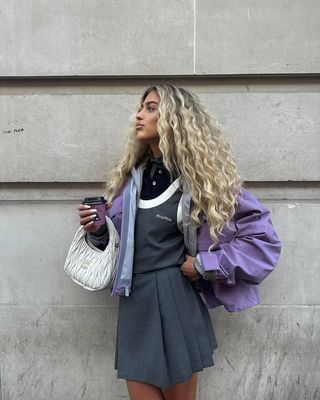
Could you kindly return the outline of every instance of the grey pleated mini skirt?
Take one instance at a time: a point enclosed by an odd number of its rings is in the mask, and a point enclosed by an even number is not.
[[[118,378],[140,381],[152,384],[164,389],[174,384],[183,382],[191,378],[192,373],[200,371],[207,367],[214,365],[213,352],[217,345],[213,328],[209,313],[198,292],[194,287],[190,280],[183,275],[180,270],[180,265],[172,267],[155,270],[133,276],[132,291],[129,297],[120,297],[115,358],[115,367],[118,371]]]

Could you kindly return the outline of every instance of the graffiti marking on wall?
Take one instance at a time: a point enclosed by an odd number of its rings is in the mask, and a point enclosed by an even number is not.
[[[6,129],[1,131],[1,134],[5,135],[10,134],[20,133],[24,132],[24,128],[15,128],[13,129]]]

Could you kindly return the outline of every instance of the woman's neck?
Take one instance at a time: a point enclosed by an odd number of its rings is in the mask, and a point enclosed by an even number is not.
[[[154,158],[160,158],[162,155],[162,153],[158,145],[150,145],[150,149],[151,153],[152,154]]]

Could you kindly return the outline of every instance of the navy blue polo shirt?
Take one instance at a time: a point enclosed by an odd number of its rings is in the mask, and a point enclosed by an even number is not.
[[[162,157],[157,158],[150,156],[145,169],[143,173],[143,179],[141,192],[140,197],[141,199],[146,200],[152,199],[160,195],[169,187],[172,182],[170,174],[163,164]]]

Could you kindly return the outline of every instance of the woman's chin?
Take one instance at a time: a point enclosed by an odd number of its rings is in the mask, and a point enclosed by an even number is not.
[[[156,137],[151,136],[153,135],[149,135],[141,131],[137,131],[136,134],[136,139],[140,141],[153,141],[159,139]]]

